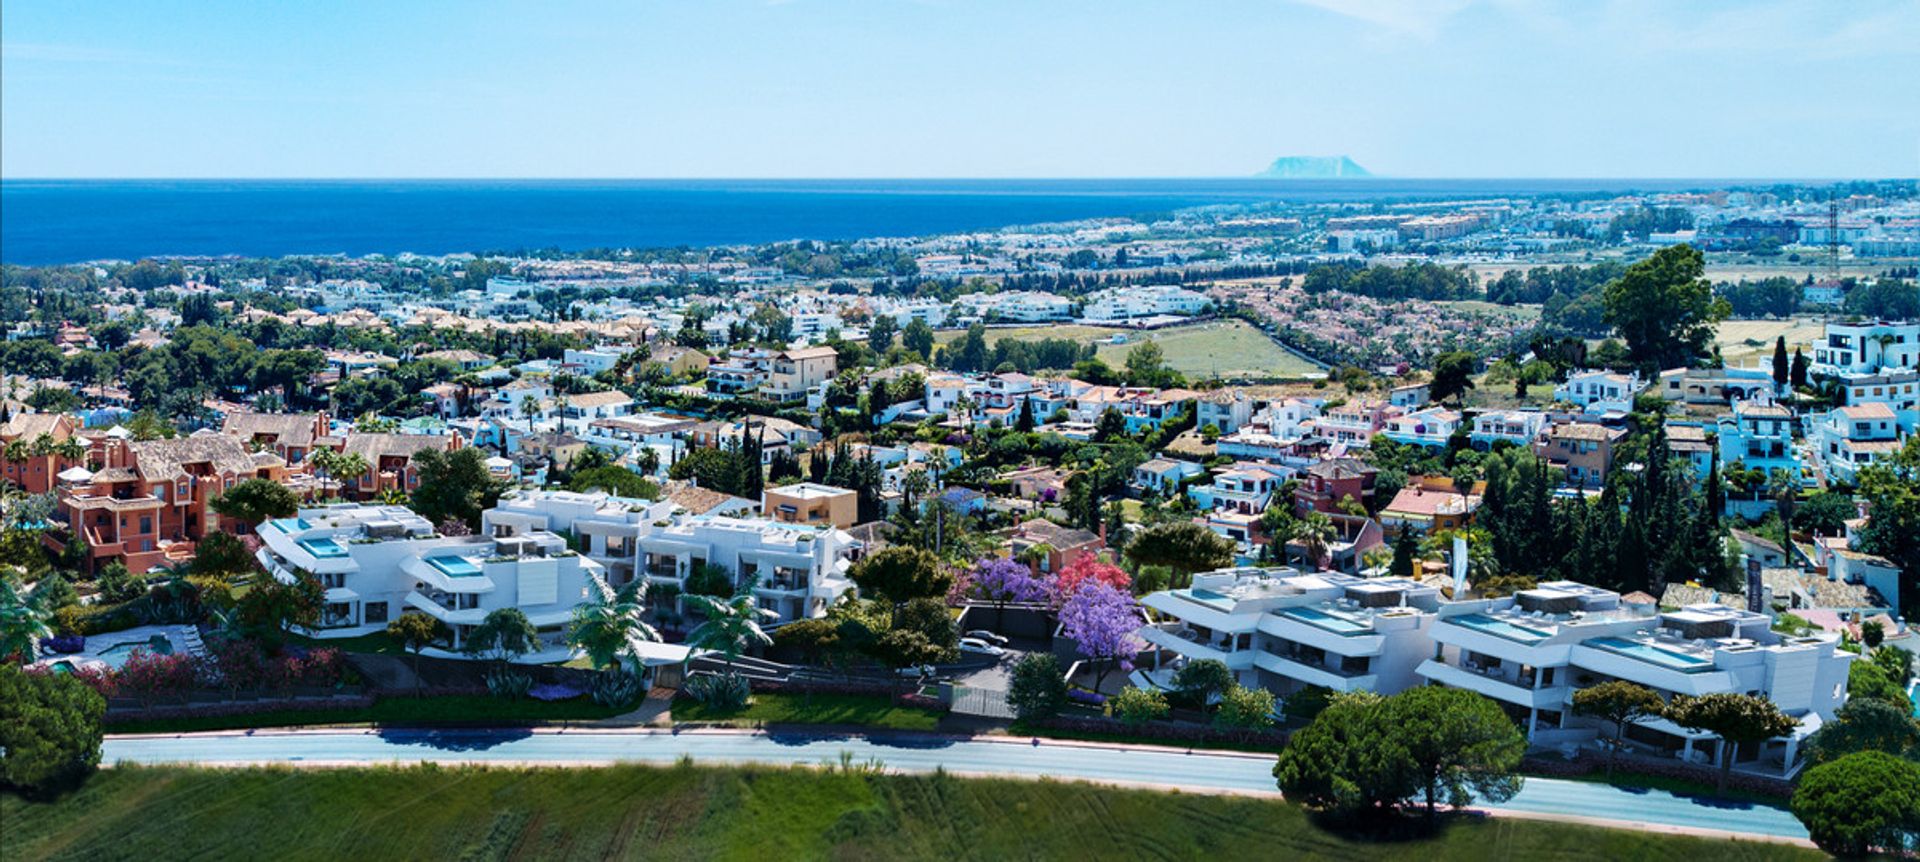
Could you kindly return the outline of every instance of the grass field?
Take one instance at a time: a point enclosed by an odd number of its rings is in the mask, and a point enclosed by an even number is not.
[[[1101,344],[1096,354],[1104,363],[1117,368],[1123,366],[1127,352],[1143,340],[1153,340],[1162,347],[1167,364],[1195,381],[1212,377],[1303,378],[1322,376],[1319,367],[1285,349],[1243,321],[1224,320],[1146,331],[1069,324],[1054,326],[989,329],[986,336],[989,345],[999,339],[1034,340],[1045,338],[1069,338],[1080,342]],[[963,333],[951,331],[938,334],[939,344],[950,343]],[[1116,334],[1125,334],[1126,344],[1105,343]]]
[[[1789,353],[1798,345],[1811,352],[1813,343],[1824,336],[1824,327],[1819,321],[1807,318],[1788,320],[1730,320],[1719,323],[1715,340],[1727,365],[1731,366],[1770,362],[1776,338],[1785,336]]]
[[[1452,818],[1429,837],[1364,841],[1324,831],[1283,801],[1103,788],[1079,784],[869,774],[864,770],[655,768],[629,766],[567,770],[408,767],[339,770],[115,768],[96,775],[80,790],[50,805],[0,795],[0,858],[11,860],[73,859],[94,862],[164,858],[383,859],[841,859],[1262,859],[1475,860],[1496,859],[1773,860],[1822,858],[1810,848],[1611,830],[1533,820]]]
[[[530,699],[508,700],[483,695],[381,699],[368,709],[328,710],[288,710],[256,714],[115,722],[107,728],[113,733],[175,733],[255,727],[275,727],[332,724],[493,724],[538,721],[598,720],[630,712],[635,706],[603,707],[584,697],[552,702]]]
[[[872,695],[756,693],[746,711],[718,712],[685,698],[675,700],[671,716],[675,722],[722,722],[739,726],[756,726],[779,723],[862,725],[885,729],[930,731],[936,729],[940,715],[930,710],[894,704],[887,697]]]

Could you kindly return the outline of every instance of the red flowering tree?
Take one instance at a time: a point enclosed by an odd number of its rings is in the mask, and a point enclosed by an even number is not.
[[[1052,590],[1052,601],[1056,608],[1062,606],[1076,593],[1088,584],[1104,584],[1125,593],[1130,593],[1131,578],[1125,571],[1090,554],[1084,554],[1072,560],[1053,577]]]
[[[155,655],[143,649],[136,649],[115,675],[115,687],[119,691],[139,699],[144,707],[151,707],[154,702],[163,697],[185,697],[196,685],[196,672],[192,657],[184,655]]]

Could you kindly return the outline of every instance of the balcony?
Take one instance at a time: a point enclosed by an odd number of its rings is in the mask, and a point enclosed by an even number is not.
[[[1143,627],[1137,633],[1150,644],[1193,660],[1216,660],[1224,663],[1232,670],[1245,670],[1253,667],[1255,651],[1251,649],[1237,650],[1233,648],[1233,636],[1199,631],[1177,623]]]
[[[1264,671],[1309,685],[1317,685],[1340,692],[1345,692],[1376,689],[1379,677],[1370,671],[1358,672],[1350,671],[1342,667],[1331,667],[1308,660],[1305,656],[1293,657],[1267,652],[1261,652],[1256,655],[1254,665]]]
[[[1535,675],[1510,672],[1501,667],[1490,667],[1476,663],[1457,665],[1430,659],[1418,666],[1417,673],[1426,679],[1446,685],[1473,691],[1504,702],[1534,709],[1562,709],[1567,702],[1571,689],[1564,685],[1534,688]]]

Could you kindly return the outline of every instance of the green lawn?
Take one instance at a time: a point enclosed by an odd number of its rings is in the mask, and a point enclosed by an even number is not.
[[[1167,365],[1197,381],[1214,376],[1272,378],[1320,377],[1320,368],[1285,349],[1248,324],[1238,320],[1221,320],[1149,331],[1139,331],[1072,324],[1051,326],[989,329],[985,335],[989,345],[1002,338],[1028,341],[1046,338],[1066,338],[1099,345],[1096,356],[1112,367],[1123,367],[1127,352],[1143,340],[1153,340],[1162,347]],[[944,345],[961,336],[961,331],[940,332],[938,341]],[[1114,334],[1124,334],[1128,342],[1121,344],[1106,343]]]
[[[635,706],[602,707],[585,696],[564,701],[550,702],[531,699],[507,700],[482,695],[421,698],[388,698],[377,701],[371,708],[342,710],[291,710],[257,714],[183,719],[139,720],[109,724],[109,733],[175,733],[257,727],[272,727],[327,724],[488,724],[540,721],[598,720],[630,712]]]
[[[102,861],[166,858],[383,859],[887,859],[1260,859],[1476,860],[1496,859],[1773,860],[1821,858],[1810,848],[1611,830],[1522,819],[1451,819],[1431,838],[1361,841],[1321,830],[1296,809],[1276,800],[1161,793],[1046,781],[981,780],[801,768],[711,769],[688,765],[675,768],[629,766],[579,769],[432,768],[206,770],[134,767],[108,769],[57,803],[30,803],[0,795],[0,859]]]
[[[933,710],[895,704],[888,697],[874,695],[757,693],[748,709],[734,712],[718,712],[685,698],[675,700],[671,715],[675,722],[722,722],[739,726],[755,726],[778,723],[862,725],[880,729],[931,731],[936,728],[941,715]]]

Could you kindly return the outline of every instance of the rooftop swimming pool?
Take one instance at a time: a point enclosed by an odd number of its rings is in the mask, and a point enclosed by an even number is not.
[[[1484,614],[1474,613],[1445,618],[1448,622],[1508,640],[1530,645],[1539,643],[1551,636],[1550,632],[1519,625]]]
[[[318,538],[300,540],[299,545],[317,558],[339,558],[348,556],[348,551],[334,539],[329,537],[322,537]]]
[[[1614,637],[1594,638],[1586,643],[1594,646],[1684,673],[1704,671],[1715,667],[1712,659],[1684,653],[1647,643]]]
[[[437,570],[451,577],[459,578],[479,576],[482,570],[473,562],[463,557],[453,556],[438,556],[428,558],[426,562]]]
[[[1297,607],[1282,612],[1281,616],[1308,624],[1344,636],[1370,633],[1372,628],[1369,622],[1341,614],[1333,613],[1310,607]]]
[[[1231,611],[1235,600],[1228,595],[1204,588],[1193,588],[1185,590],[1174,590],[1175,595],[1224,611]]]
[[[273,519],[270,524],[281,532],[290,534],[304,531],[311,528],[311,524],[302,518],[297,517]]]

